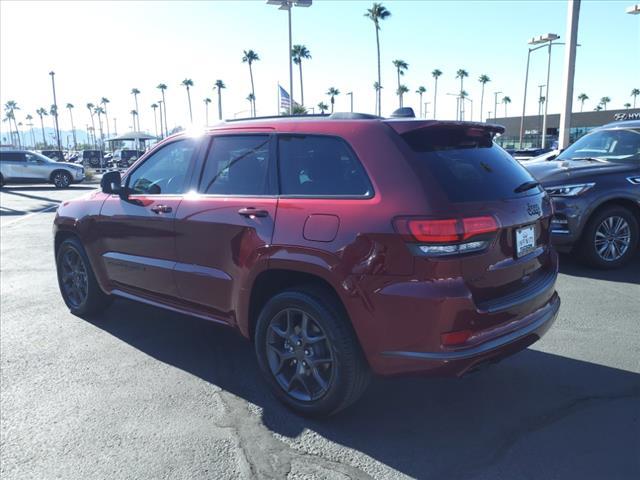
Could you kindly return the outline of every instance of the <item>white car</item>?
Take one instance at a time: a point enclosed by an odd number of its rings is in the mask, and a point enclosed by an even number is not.
[[[84,167],[72,163],[58,162],[36,152],[18,149],[1,149],[0,154],[0,186],[10,183],[52,183],[57,188],[67,188],[73,183],[79,183],[85,179]]]

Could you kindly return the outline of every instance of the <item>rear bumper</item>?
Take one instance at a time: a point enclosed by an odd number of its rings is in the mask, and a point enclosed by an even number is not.
[[[387,374],[414,373],[425,373],[444,376],[461,376],[482,364],[489,362],[494,362],[518,352],[533,344],[543,336],[554,322],[557,316],[561,302],[559,297],[555,291],[550,300],[541,308],[518,321],[509,332],[491,339],[472,347],[443,352],[393,351],[386,351],[381,354],[388,359]]]

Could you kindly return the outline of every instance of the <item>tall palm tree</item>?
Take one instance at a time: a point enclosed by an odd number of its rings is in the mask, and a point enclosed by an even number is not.
[[[339,95],[340,91],[336,88],[334,87],[330,87],[327,92],[326,95],[330,96],[331,109],[331,113],[335,112],[334,111],[335,96]]]
[[[7,114],[9,121],[9,125],[11,125],[11,120],[13,120],[14,125],[16,133],[18,137],[18,145],[20,148],[20,138],[18,132],[18,127],[16,123],[15,115],[15,111],[20,109],[15,101],[10,100],[5,103],[4,107]]]
[[[601,98],[600,102],[604,110],[606,111],[607,102],[608,104],[611,100],[610,97],[606,96],[605,96]]]
[[[131,110],[130,113],[132,115],[132,119],[134,127],[135,129],[136,122],[136,118],[138,114],[137,110],[133,109],[135,110]]]
[[[504,96],[502,99],[502,103],[504,104],[505,114],[505,119],[507,116],[507,105],[512,102],[509,96]]]
[[[158,104],[157,103],[153,103],[151,106],[152,110],[153,109],[154,114],[154,118],[155,134],[157,138],[158,136],[157,115]],[[208,109],[207,112],[208,114]]]
[[[248,50],[244,50],[243,53],[242,62],[248,64],[250,75],[252,100],[252,111],[251,116],[255,117],[256,115],[255,95],[254,80],[253,76],[252,67],[253,62],[260,60],[259,56],[254,50],[250,49]]]
[[[104,97],[102,97],[100,101],[100,105],[101,104],[104,111],[104,113],[106,121],[107,139],[110,137],[110,131],[108,115],[107,104],[111,102],[108,98]]]
[[[463,84],[464,78],[468,77],[468,73],[466,70],[462,69],[458,69],[456,73],[456,78],[459,78],[461,83],[460,84],[460,91],[464,90]],[[460,119],[464,119],[464,102],[460,100],[459,110],[460,108]]]
[[[101,150],[104,148],[104,141],[103,132],[102,121],[102,117],[105,113],[104,109],[103,108],[98,106],[99,107],[95,107],[94,111],[98,118],[100,137],[100,139],[99,146]]]
[[[409,88],[405,85],[401,85],[397,88],[396,93],[399,98],[399,107],[402,108],[403,106],[403,102],[404,94],[405,94],[409,92]]]
[[[23,124],[22,122],[18,122],[17,125],[18,131],[17,129],[17,134],[20,146],[25,143],[21,132]]]
[[[33,148],[35,149],[36,144],[35,135],[33,129],[33,122],[32,124],[33,117],[29,114],[27,114],[25,118],[29,123],[26,125],[30,127],[30,130]],[[74,143],[75,141],[75,131],[74,133]]]
[[[378,82],[377,81],[373,83],[373,86],[376,93],[376,97],[375,104],[376,105],[375,112],[376,116],[378,113],[378,108],[379,92],[382,88]]]
[[[317,105],[318,109],[319,109],[321,114],[324,115],[325,113],[329,108],[325,103],[321,101]]]
[[[71,124],[74,143],[74,149],[77,149],[77,143],[76,132],[73,119],[72,110],[75,106],[71,103],[67,103],[66,106],[69,112]]]
[[[186,89],[188,99],[188,103],[191,125],[193,122],[192,113],[192,109],[190,95],[190,88],[195,85],[194,84],[193,80],[186,78],[181,82],[181,85],[185,87]]]
[[[164,124],[165,130],[164,135],[168,137],[168,126],[167,121],[166,110],[165,90],[168,88],[166,84],[162,83],[159,83],[156,88],[160,90],[161,91],[162,99],[162,109],[160,110],[164,110]]]
[[[483,119],[483,103],[485,88],[486,83],[490,82],[491,81],[490,77],[484,74],[483,74],[479,76],[478,80],[481,84],[482,85],[481,92],[480,113],[480,120],[482,123]]]
[[[627,109],[627,110],[631,108],[631,103],[628,102],[624,104],[625,109]]]
[[[95,128],[94,115],[94,111],[95,105],[92,103],[88,103],[87,102],[86,107],[89,111],[92,125],[93,133],[93,140],[94,148],[96,148],[96,143]],[[133,127],[135,130],[135,123],[134,121],[134,127]]]
[[[434,116],[434,120],[436,117],[436,108],[437,94],[438,78],[442,75],[442,71],[438,69],[434,69],[431,73],[435,81],[434,88],[434,98],[433,102]]]
[[[15,139],[13,128],[11,123],[14,118],[14,114],[9,111],[5,111],[5,116],[2,120],[2,122],[7,122],[9,126],[9,134],[10,142],[12,145],[15,141],[17,144],[16,137]]]
[[[208,126],[209,124],[209,104],[211,103],[211,99],[207,97],[208,98],[204,98],[205,110],[205,114],[206,124],[204,125]]]
[[[250,104],[250,116],[253,116],[253,112],[254,104],[255,97],[253,93],[249,93],[247,97],[246,98],[247,102],[248,100]]]
[[[309,50],[303,45],[293,45],[291,54],[293,62],[299,66],[300,85],[301,99],[301,105],[305,106],[304,105],[303,75],[302,74],[302,60],[310,59],[312,58]]]
[[[409,64],[403,60],[397,59],[392,61],[393,64],[397,71],[397,81],[398,89],[401,85],[401,81],[400,77],[404,75],[405,71],[408,70]]]
[[[58,113],[56,104],[52,104],[50,107],[49,113],[53,118],[53,128],[56,133],[55,137],[56,141],[56,145],[61,145],[60,139],[58,137],[59,133],[59,129],[56,128],[57,122]]]
[[[219,80],[216,80],[214,89],[217,89],[218,97],[218,110],[219,120],[222,120],[222,100],[221,102],[222,89],[226,89],[226,86],[222,80],[218,79]]]
[[[39,115],[41,124],[41,129],[43,142],[43,146],[46,148],[47,144],[46,139],[44,128],[43,117],[48,115],[48,114],[47,110],[41,107],[37,111],[36,109],[36,114]]]
[[[131,94],[134,95],[135,105],[135,109],[137,113],[139,110],[138,105],[137,96],[141,93],[139,89],[135,88],[131,89]],[[134,122],[133,129],[140,132],[139,115],[137,118],[137,126]]]
[[[636,98],[639,94],[640,96],[640,89],[636,88],[633,88],[631,92],[631,96],[633,97],[633,107],[635,110],[636,106]]]
[[[374,23],[376,36],[377,58],[377,82],[378,84],[376,100],[377,98],[377,109],[376,114],[381,117],[381,90],[382,86],[381,79],[381,69],[380,46],[379,31],[380,33],[380,23],[391,16],[391,12],[384,7],[381,3],[376,3],[374,2],[364,15],[364,16],[368,18]]]
[[[584,111],[583,110],[584,102],[589,99],[588,95],[584,93],[580,93],[577,98],[581,103],[581,107],[580,112]]]
[[[419,94],[419,104],[420,118],[424,118],[423,111],[423,95],[426,91],[426,88],[423,86],[419,86],[415,93]]]

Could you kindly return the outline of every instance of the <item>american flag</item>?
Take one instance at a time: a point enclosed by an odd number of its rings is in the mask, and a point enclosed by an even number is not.
[[[280,108],[288,110],[290,107],[291,103],[291,99],[289,93],[279,85],[278,84],[279,89],[280,101]]]

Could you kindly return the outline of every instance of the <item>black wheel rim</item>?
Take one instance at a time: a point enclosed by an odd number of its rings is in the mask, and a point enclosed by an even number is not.
[[[65,297],[72,306],[77,308],[85,302],[88,292],[88,283],[87,270],[83,260],[79,253],[74,248],[67,248],[64,252],[61,258],[60,272],[62,288]]]
[[[66,187],[70,184],[70,180],[67,174],[63,173],[57,173],[54,177],[54,184],[59,187]]]
[[[616,261],[626,254],[631,241],[631,231],[629,223],[622,216],[612,216],[604,219],[597,228],[595,234],[594,245],[597,253],[600,258],[608,262]]]
[[[276,314],[270,322],[266,341],[266,351],[268,363],[272,374],[281,388],[290,396],[301,401],[314,401],[325,395],[333,382],[335,360],[330,343],[325,333],[313,317],[303,310],[295,308],[287,308]]]

